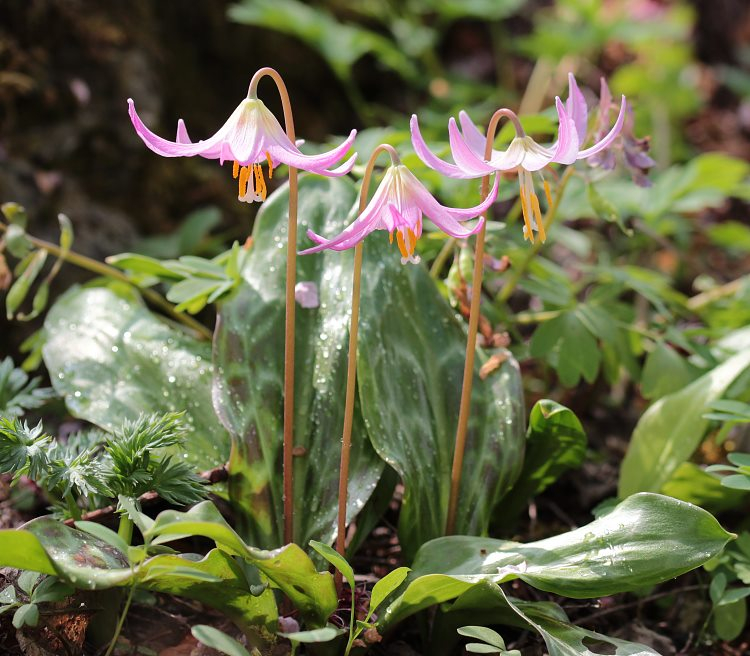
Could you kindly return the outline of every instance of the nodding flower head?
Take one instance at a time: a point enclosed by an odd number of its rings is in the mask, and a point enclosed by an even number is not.
[[[268,178],[272,177],[274,168],[281,163],[303,170],[326,176],[343,176],[353,168],[356,153],[338,168],[330,169],[349,151],[357,132],[353,129],[348,138],[338,147],[328,152],[317,155],[304,155],[289,138],[273,114],[254,94],[242,100],[227,120],[214,135],[205,140],[192,143],[182,118],[178,121],[176,141],[170,141],[158,136],[148,129],[137,114],[133,100],[128,99],[130,117],[137,134],[151,150],[165,157],[193,156],[197,155],[210,159],[218,159],[220,164],[229,161],[233,162],[233,177],[238,180],[238,200],[246,202],[261,201],[266,199],[267,189],[262,164],[267,162]]]
[[[538,197],[535,192],[531,173],[539,171],[549,164],[556,163],[567,165],[599,153],[611,145],[622,129],[627,107],[626,98],[622,96],[619,114],[612,128],[590,147],[581,149],[586,140],[588,125],[588,111],[586,102],[571,73],[569,79],[569,96],[564,105],[558,96],[556,103],[559,122],[558,139],[546,148],[525,133],[516,114],[507,108],[498,111],[510,119],[516,129],[516,135],[505,151],[493,149],[489,158],[484,158],[486,139],[463,110],[459,115],[460,130],[454,118],[449,120],[449,135],[451,154],[455,163],[449,163],[439,158],[430,151],[421,135],[416,115],[411,117],[411,130],[413,146],[417,154],[426,165],[449,177],[468,178],[483,176],[493,172],[517,169],[520,188],[520,197],[524,220],[524,237],[534,242],[534,230],[544,242],[545,237]],[[548,203],[552,202],[549,186],[544,180],[544,188]]]
[[[359,216],[340,234],[328,240],[309,230],[308,237],[319,245],[302,251],[301,255],[318,252],[325,249],[344,250],[353,247],[374,230],[385,230],[389,232],[389,242],[393,243],[395,234],[396,243],[401,255],[402,265],[408,262],[419,263],[419,257],[415,255],[415,248],[423,227],[422,218],[424,213],[441,231],[455,238],[464,238],[478,232],[483,224],[483,218],[472,228],[464,227],[461,222],[477,217],[489,208],[496,199],[498,188],[497,177],[489,196],[477,206],[465,209],[447,207],[440,204],[411,172],[396,157],[388,168],[373,197]]]

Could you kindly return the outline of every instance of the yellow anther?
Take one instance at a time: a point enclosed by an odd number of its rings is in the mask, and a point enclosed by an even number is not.
[[[536,194],[532,193],[531,197],[532,201],[533,211],[535,216],[539,237],[543,244],[546,240],[546,234],[540,208],[539,200]]]
[[[389,244],[392,244],[393,242],[393,233],[392,229],[389,233]]]
[[[247,190],[247,185],[249,180],[250,172],[248,166],[244,166],[240,169],[239,176],[238,189],[238,193],[240,198],[244,198],[246,194]]]
[[[239,172],[239,163],[236,159],[233,164],[233,179],[237,179]]]
[[[273,173],[274,168],[272,159],[269,152],[267,151],[266,150],[266,155],[268,166],[268,173],[269,179],[272,179]]]
[[[523,189],[520,196],[521,200],[523,218],[526,229],[524,235],[524,239],[527,239],[534,243],[534,236],[532,226],[529,217],[528,212],[528,208],[524,196]]]
[[[414,232],[411,228],[407,228],[408,235],[410,239],[410,242],[408,246],[409,255],[413,254],[416,246],[417,238]]]
[[[548,206],[552,206],[553,203],[549,184],[545,179],[543,182],[545,195],[547,200]]]
[[[263,175],[261,165],[256,163],[253,168],[254,168],[255,177],[256,183],[256,190],[260,193],[262,200],[265,200],[267,195],[267,190],[265,181]]]
[[[416,233],[421,236],[422,228],[422,220],[421,216],[417,219],[416,226]]]
[[[401,230],[396,231],[397,244],[401,254],[404,259],[408,259],[409,255],[405,245],[404,240],[403,234]]]

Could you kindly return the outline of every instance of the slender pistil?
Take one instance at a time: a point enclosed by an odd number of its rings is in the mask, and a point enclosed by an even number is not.
[[[488,210],[484,215],[485,219],[476,239],[474,262],[474,268],[464,372],[452,469],[449,501],[445,533],[449,535],[454,534],[464,454],[465,450],[473,384],[474,363],[481,299],[484,261],[484,245]],[[497,126],[502,117],[509,118],[519,130],[518,118],[511,110],[499,109],[493,114],[487,130],[485,150],[485,161],[490,159]],[[482,179],[481,194],[483,200],[487,198],[489,192],[490,176],[488,175]]]
[[[293,470],[294,426],[294,370],[295,348],[295,301],[297,234],[297,208],[298,196],[297,169],[289,165],[289,199],[285,302],[286,308],[285,325],[284,378],[283,480],[284,530],[284,542],[288,544],[294,542],[294,493]],[[255,73],[250,83],[249,96],[255,96],[259,81],[265,76],[271,77],[277,86],[281,99],[284,117],[286,133],[291,142],[295,143],[295,134],[292,110],[286,85],[277,71],[269,67],[264,67]],[[259,169],[255,169],[256,183],[260,178],[261,186],[257,190],[265,200],[266,192],[265,182]],[[269,156],[269,179],[272,174],[271,160]]]

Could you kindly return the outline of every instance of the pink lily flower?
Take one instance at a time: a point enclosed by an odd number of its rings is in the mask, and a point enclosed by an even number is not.
[[[441,160],[429,150],[420,132],[416,115],[412,116],[410,123],[413,147],[420,158],[426,165],[449,177],[458,178],[470,178],[483,176],[493,172],[517,169],[520,188],[520,195],[524,224],[524,238],[534,241],[534,230],[538,231],[542,241],[546,240],[539,202],[531,174],[553,163],[568,165],[599,153],[611,145],[622,129],[627,107],[626,98],[622,96],[619,114],[612,128],[598,142],[587,148],[580,148],[586,139],[588,123],[588,111],[586,103],[573,75],[569,73],[569,94],[565,105],[557,96],[556,105],[559,122],[558,138],[550,147],[544,147],[526,134],[516,114],[510,110],[503,110],[514,126],[517,134],[505,151],[493,149],[489,159],[484,158],[486,139],[464,111],[459,112],[460,131],[453,117],[449,122],[449,141],[454,164]],[[548,183],[543,181],[544,189],[548,204],[553,204]]]
[[[273,174],[273,169],[281,163],[303,170],[326,176],[343,176],[353,168],[357,153],[336,169],[329,168],[341,159],[351,147],[357,131],[353,129],[348,138],[338,147],[328,152],[317,155],[304,155],[289,138],[273,114],[259,98],[249,95],[238,106],[224,124],[212,137],[193,143],[181,118],[178,122],[176,140],[172,142],[156,135],[145,126],[136,112],[133,100],[128,98],[130,118],[137,133],[149,149],[165,157],[193,156],[198,155],[208,159],[218,159],[221,165],[226,161],[233,161],[233,177],[238,180],[238,199],[245,202],[264,201],[267,195],[267,189],[261,162],[267,162],[269,179]]]
[[[493,188],[486,199],[477,206],[465,209],[451,208],[441,205],[407,167],[394,159],[392,154],[392,162],[372,198],[363,211],[342,233],[328,240],[308,229],[307,236],[319,245],[302,251],[300,256],[328,249],[340,251],[353,247],[374,230],[388,230],[391,244],[395,233],[402,264],[419,262],[419,257],[414,255],[416,244],[422,233],[422,215],[426,215],[440,230],[455,238],[465,238],[480,231],[484,221],[482,217],[473,228],[465,228],[460,222],[478,217],[492,205],[497,197],[499,180],[496,175]]]

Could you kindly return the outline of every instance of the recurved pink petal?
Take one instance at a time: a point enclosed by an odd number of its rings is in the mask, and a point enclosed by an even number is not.
[[[486,137],[479,130],[464,110],[459,111],[459,121],[464,139],[468,145],[479,157],[483,157],[485,151],[486,141]]]
[[[553,157],[552,161],[564,164],[570,164],[576,161],[578,155],[580,142],[574,119],[567,112],[560,98],[556,96],[556,106],[558,113],[559,123],[558,140],[553,152]]]
[[[416,203],[425,215],[439,228],[451,236],[459,238],[474,234],[481,228],[481,221],[473,228],[469,229],[462,226],[460,222],[478,217],[490,207],[497,198],[499,182],[499,176],[496,174],[493,187],[487,197],[479,205],[469,208],[451,208],[441,205],[417,180],[418,188],[410,189]]]
[[[347,171],[333,173],[327,169],[341,159],[351,147],[356,136],[356,130],[352,130],[348,138],[337,147],[328,152],[317,155],[303,155],[296,147],[287,145],[283,146],[277,142],[269,145],[267,149],[272,158],[290,166],[322,175],[342,175],[350,170],[353,162]],[[345,167],[349,165],[350,161],[346,161]]]
[[[358,154],[356,151],[348,160],[338,167],[327,171],[325,175],[332,177],[339,177],[348,174],[352,169],[356,161]]]
[[[448,177],[455,178],[465,178],[472,177],[457,166],[444,161],[433,154],[429,149],[423,138],[419,129],[417,115],[412,115],[410,122],[410,126],[412,142],[415,152],[420,159],[429,167]]]
[[[622,129],[627,109],[627,103],[624,94],[621,100],[621,107],[616,121],[609,133],[597,143],[590,147],[579,152],[577,159],[583,159],[589,157],[603,150],[611,145]]]
[[[351,224],[335,237],[327,239],[308,229],[307,236],[314,241],[319,245],[298,252],[303,255],[319,252],[326,249],[339,250],[345,250],[363,239],[371,232],[382,225],[382,212],[388,200],[388,191],[390,178],[388,171],[386,176],[377,189],[372,198],[363,211]]]
[[[468,145],[462,136],[456,124],[455,119],[451,117],[449,121],[449,139],[453,158],[457,165],[467,174],[461,177],[476,177],[486,175],[495,171],[495,168],[483,160],[482,155],[477,155]]]
[[[184,121],[180,118],[178,121],[176,137],[176,142],[179,143],[188,144],[192,143],[187,131]]]
[[[163,139],[148,129],[137,114],[133,100],[128,98],[129,115],[136,132],[144,142],[148,148],[160,155],[167,157],[190,156],[200,155],[207,156],[203,153],[222,142],[224,136],[221,130],[207,140],[196,143],[178,143]]]
[[[588,124],[588,110],[586,101],[576,82],[574,75],[570,73],[568,74],[569,88],[569,92],[566,104],[567,113],[574,122],[578,138],[579,143],[585,142]]]

